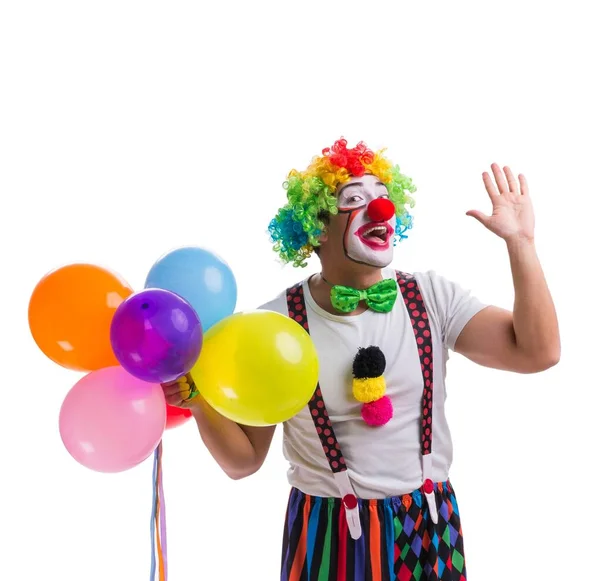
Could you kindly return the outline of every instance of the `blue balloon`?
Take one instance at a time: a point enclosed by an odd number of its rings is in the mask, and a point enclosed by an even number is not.
[[[187,301],[195,310],[199,318],[204,332],[221,320],[234,312],[237,300],[237,284],[234,276],[230,268],[224,260],[212,252],[200,247],[184,247],[172,251],[161,257],[152,267],[145,282],[145,288],[157,288],[167,290],[177,294]]]

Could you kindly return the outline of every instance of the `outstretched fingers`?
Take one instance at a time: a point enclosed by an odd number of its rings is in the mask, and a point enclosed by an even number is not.
[[[510,192],[509,187],[505,178],[504,174],[500,168],[497,163],[493,163],[491,167],[494,175],[498,190],[501,195]]]
[[[508,166],[504,166],[504,171],[506,178],[508,182],[508,187],[510,192],[516,195],[520,195],[519,186],[511,170]]]
[[[493,204],[499,194],[499,193],[492,179],[488,173],[484,172],[482,175],[485,188],[489,196]]]
[[[519,179],[521,195],[525,196],[529,196],[529,191],[528,184],[524,175],[523,174],[519,174],[518,179]]]

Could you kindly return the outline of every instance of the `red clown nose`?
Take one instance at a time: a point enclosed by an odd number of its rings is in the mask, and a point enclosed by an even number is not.
[[[384,198],[378,198],[369,203],[367,210],[369,217],[373,222],[385,222],[391,219],[395,212],[395,206],[391,200]]]

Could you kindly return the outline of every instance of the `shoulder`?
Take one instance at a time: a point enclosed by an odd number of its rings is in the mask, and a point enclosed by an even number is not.
[[[455,341],[467,322],[476,314],[488,306],[472,294],[470,289],[465,288],[457,282],[440,274],[433,270],[414,273],[414,277],[417,282],[425,304],[427,308],[439,324],[445,344],[450,348],[454,348]]]
[[[431,296],[431,298],[441,298],[454,288],[458,286],[456,282],[440,274],[434,270],[428,270],[426,271],[416,271],[413,275],[422,291],[423,292]]]
[[[446,307],[455,300],[459,300],[471,298],[471,291],[452,279],[440,274],[434,270],[427,270],[429,271],[415,272],[413,275],[425,299],[430,301],[441,307]]]
[[[287,295],[288,289],[284,289],[278,294],[273,298],[257,307],[258,310],[267,310],[277,312],[283,314],[287,316],[288,312]],[[295,285],[292,286],[297,286],[303,284],[304,280]]]
[[[288,314],[287,304],[286,289],[278,294],[273,298],[265,303],[257,307],[258,310],[265,310],[277,312],[286,315]]]

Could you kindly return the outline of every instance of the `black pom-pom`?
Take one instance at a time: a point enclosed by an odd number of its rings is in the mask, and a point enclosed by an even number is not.
[[[365,348],[360,348],[353,362],[353,376],[358,379],[369,378],[374,378],[383,375],[386,365],[386,360],[382,351],[377,346],[372,346]]]

